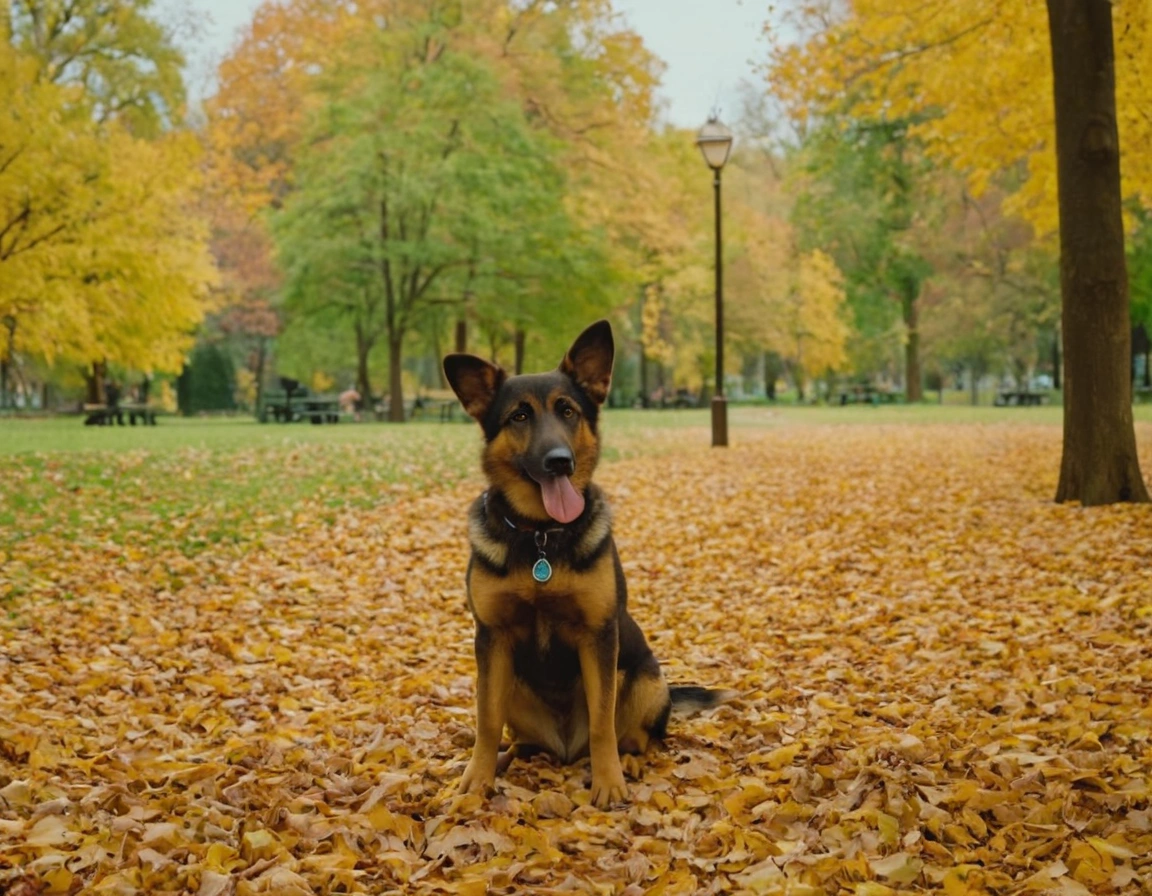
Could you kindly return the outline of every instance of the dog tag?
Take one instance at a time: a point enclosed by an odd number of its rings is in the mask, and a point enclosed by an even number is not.
[[[546,557],[540,557],[536,562],[532,568],[532,575],[535,581],[539,583],[546,583],[552,576],[552,568]]]

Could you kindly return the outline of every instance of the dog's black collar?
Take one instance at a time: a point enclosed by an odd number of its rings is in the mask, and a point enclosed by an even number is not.
[[[506,515],[501,514],[503,520],[509,529],[519,532],[526,533],[534,533],[538,536],[564,532],[567,531],[565,526],[539,526],[515,522]],[[485,515],[489,514],[489,492],[485,491],[482,496]]]

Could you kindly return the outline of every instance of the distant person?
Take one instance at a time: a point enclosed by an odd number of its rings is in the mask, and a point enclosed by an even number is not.
[[[340,394],[338,400],[341,412],[354,414],[354,418],[358,423],[360,419],[359,409],[361,400],[361,394],[354,388],[350,388]]]

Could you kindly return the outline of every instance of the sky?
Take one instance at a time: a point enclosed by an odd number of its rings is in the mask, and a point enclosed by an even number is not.
[[[661,93],[668,122],[678,127],[699,128],[717,106],[722,119],[734,122],[740,111],[737,91],[741,80],[758,81],[752,64],[766,55],[766,46],[759,34],[767,14],[768,0],[615,0],[615,7],[646,44],[666,65]],[[203,96],[211,91],[211,70],[233,44],[238,29],[248,21],[261,0],[183,0],[181,8],[203,14],[203,33],[190,53],[192,90],[193,96]]]

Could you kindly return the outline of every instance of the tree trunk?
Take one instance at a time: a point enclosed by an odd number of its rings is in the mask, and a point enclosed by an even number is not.
[[[920,336],[918,328],[918,300],[919,286],[918,281],[913,281],[906,285],[902,299],[904,322],[907,328],[907,342],[905,346],[905,365],[906,397],[907,403],[917,403],[923,400],[923,392],[920,359]]]
[[[514,371],[515,375],[519,375],[523,373],[523,368],[526,334],[523,328],[517,328],[515,331],[514,344]]]
[[[402,341],[398,339],[389,339],[389,413],[388,418],[390,422],[405,422],[402,386]]]
[[[1062,368],[1061,335],[1059,331],[1054,335],[1052,353],[1053,375],[1052,373],[1053,388],[1059,391],[1062,387]]]
[[[91,368],[84,372],[86,391],[85,403],[92,404],[102,404],[104,400],[104,381],[106,374],[106,361],[92,362]]]
[[[639,380],[640,402],[641,407],[646,408],[650,407],[650,393],[649,386],[648,365],[643,343],[641,343],[639,357]]]
[[[464,354],[467,350],[467,323],[465,319],[461,318],[456,322],[455,331],[455,352]]]
[[[267,339],[264,337],[258,337],[257,355],[254,374],[255,374],[255,404],[258,414],[262,406],[264,391],[264,382],[265,370],[267,359]]]
[[[361,411],[372,407],[372,390],[369,369],[369,357],[371,346],[362,346],[358,341],[357,350],[357,364],[356,389],[360,396],[358,406]]]
[[[1062,325],[1065,366],[1063,454],[1056,500],[1092,505],[1149,500],[1136,453],[1128,359],[1130,348],[1128,287],[1121,208],[1118,131],[1116,121],[1113,37],[1110,0],[1047,0],[1053,64],[1061,255]]]

